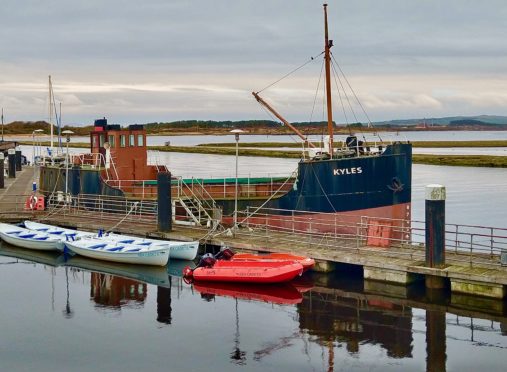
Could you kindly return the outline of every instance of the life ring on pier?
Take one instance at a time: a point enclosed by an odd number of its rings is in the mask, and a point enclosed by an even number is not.
[[[33,195],[31,195],[29,201],[29,206],[30,210],[35,210],[37,205],[38,200],[37,196]]]
[[[26,199],[25,206],[25,210],[36,210],[37,208],[37,204],[39,200],[36,195],[31,195]]]

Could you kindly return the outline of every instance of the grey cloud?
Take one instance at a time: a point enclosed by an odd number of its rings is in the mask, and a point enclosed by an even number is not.
[[[44,105],[36,106],[45,100],[47,74],[53,74],[56,94],[63,102],[70,122],[88,121],[107,112],[122,122],[187,119],[241,119],[266,117],[250,96],[250,91],[265,86],[322,50],[322,5],[311,0],[230,1],[226,0],[204,1],[153,0],[142,2],[130,0],[47,1],[31,0],[2,0],[2,13],[10,15],[3,18],[0,30],[0,104],[16,118],[37,120],[44,114]],[[507,69],[507,7],[504,0],[471,1],[467,0],[427,1],[383,0],[329,2],[330,35],[335,42],[333,52],[360,96],[366,100],[370,115],[374,120],[435,113],[454,114],[475,109],[484,113],[507,114],[500,88],[489,81],[492,76],[505,76]],[[306,120],[312,108],[312,101],[320,67],[319,61],[298,73],[294,82],[285,82],[267,92],[268,98],[279,104],[290,120]],[[451,96],[442,97],[433,93],[440,88],[450,90]],[[460,81],[470,81],[466,87],[458,86]]]

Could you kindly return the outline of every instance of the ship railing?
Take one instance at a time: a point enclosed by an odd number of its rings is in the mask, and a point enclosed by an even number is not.
[[[114,160],[111,155],[110,162],[113,173],[106,167],[106,160],[104,155],[100,153],[82,153],[80,154],[70,154],[70,164],[77,164],[83,166],[88,166],[94,169],[102,170],[106,170],[106,180],[112,179],[114,175],[117,180],[118,178],[118,173],[116,169]]]
[[[292,188],[293,182],[287,182],[297,177],[297,171],[295,171],[288,177],[286,173],[282,175],[269,174],[263,177],[256,177],[249,175],[238,175],[238,199],[257,197],[262,198],[270,198],[284,195]],[[182,182],[191,190],[192,194],[202,199],[234,199],[236,195],[236,177],[234,177],[183,178]],[[284,184],[283,188],[279,187]]]
[[[196,204],[199,204],[199,209],[203,209],[206,215],[209,219],[213,219],[212,218],[208,211],[209,211],[213,214],[213,210],[218,209],[215,201],[211,194],[207,191],[202,182],[197,179],[192,178],[192,181],[190,186],[185,182],[184,182],[182,177],[176,177],[178,186],[178,197],[181,198],[184,196],[188,196],[188,192]],[[200,184],[200,187],[196,186]]]
[[[147,162],[147,164],[156,166],[157,172],[159,172],[164,169],[165,166],[161,164],[160,158],[160,151],[156,150],[149,150],[147,153],[148,157]]]
[[[324,213],[266,208],[258,209],[250,207],[245,211],[238,212],[240,222],[248,229],[240,229],[243,234],[260,235],[270,239],[286,239],[296,246],[304,242],[317,247],[347,251],[362,251],[367,252],[373,250],[378,254],[394,257],[425,260],[425,222],[400,219],[376,218],[365,216],[351,216],[350,214]],[[501,257],[507,254],[507,229],[492,227],[471,225],[445,224],[445,244],[446,263],[485,267],[501,265]],[[275,234],[281,234],[282,238]]]
[[[90,221],[97,220],[109,220],[118,222],[121,221],[140,223],[156,223],[157,219],[157,207],[156,202],[150,201],[135,201],[129,200],[123,197],[105,196],[93,194],[83,194],[73,195],[60,193],[52,193],[47,199],[47,204],[46,209],[48,217],[53,215],[64,216],[78,215],[82,217],[86,215],[90,216]]]
[[[155,200],[131,200],[124,197],[116,196],[106,196],[94,194],[83,194],[73,195],[57,192],[49,196],[46,201],[46,210],[38,214],[39,219],[50,218],[54,216],[60,218],[63,216],[89,217],[90,224],[97,220],[104,221],[110,220],[116,224],[126,223],[158,225],[158,202]],[[172,208],[172,219],[174,223],[184,225],[188,220],[188,216],[185,211],[182,211],[177,208]]]

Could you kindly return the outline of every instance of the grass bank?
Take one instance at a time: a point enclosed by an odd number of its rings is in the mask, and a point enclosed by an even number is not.
[[[412,142],[413,147],[424,148],[461,148],[465,147],[469,148],[486,147],[507,147],[507,140],[493,140],[491,141],[416,141]],[[239,147],[279,148],[283,147],[288,148],[300,148],[302,147],[301,143],[289,142],[257,142],[253,143],[238,143]],[[236,143],[208,143],[206,144],[199,144],[200,147],[234,147]],[[313,142],[314,145],[319,146],[321,145],[317,142]],[[374,144],[372,143],[367,143],[366,146]]]

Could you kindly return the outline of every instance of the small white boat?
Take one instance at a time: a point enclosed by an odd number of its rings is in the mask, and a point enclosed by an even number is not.
[[[178,241],[162,240],[143,238],[120,234],[112,233],[108,233],[104,235],[110,241],[114,241],[122,243],[138,245],[151,245],[154,247],[170,245],[170,259],[193,260],[197,255],[199,245],[199,241],[183,242]],[[97,234],[75,230],[66,229],[52,225],[29,221],[24,221],[25,226],[31,229],[39,231],[54,231],[56,234],[59,230],[66,234],[73,232],[79,234],[78,237],[91,236],[89,235],[97,236]]]
[[[64,228],[57,226],[50,225],[27,220],[25,220],[24,224],[27,229],[35,231],[49,234],[55,236],[67,236],[72,239],[76,240],[80,238],[87,237],[92,237],[97,235],[96,233],[83,231],[72,229]]]
[[[65,242],[65,247],[72,252],[87,257],[102,260],[122,263],[148,265],[166,266],[168,262],[170,249],[168,245],[162,245],[154,246],[150,244],[132,244],[121,242],[108,240],[108,237],[96,238],[89,238],[85,237],[75,241],[69,241]]]
[[[61,236],[55,236],[42,232],[34,231],[14,225],[4,223],[0,223],[0,236],[5,242],[18,247],[36,250],[48,251],[63,250],[63,240],[67,238],[65,235]]]
[[[192,260],[196,258],[199,246],[199,241],[183,242],[177,241],[161,240],[135,237],[126,235],[113,233],[107,234],[107,238],[120,242],[124,242],[132,244],[145,244],[149,243],[155,246],[162,244],[168,244],[170,247],[170,259]]]

